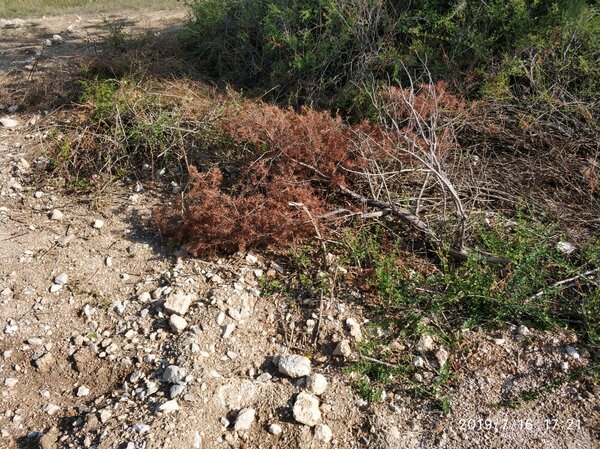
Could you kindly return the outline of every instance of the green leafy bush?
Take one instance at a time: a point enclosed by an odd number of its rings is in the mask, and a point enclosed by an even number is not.
[[[190,27],[198,55],[198,63],[209,72],[245,87],[269,89],[272,97],[295,105],[310,103],[316,106],[339,107],[362,116],[368,115],[368,96],[364,96],[364,86],[420,73],[425,63],[436,76],[454,79],[456,85],[467,91],[505,98],[514,95],[530,94],[596,102],[598,89],[600,18],[595,0],[554,1],[526,0],[457,1],[421,0],[400,3],[389,0],[306,0],[293,2],[268,0],[196,0],[190,4],[193,17]]]

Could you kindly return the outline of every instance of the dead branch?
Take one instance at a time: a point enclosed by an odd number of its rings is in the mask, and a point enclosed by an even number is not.
[[[438,249],[443,250],[443,244],[437,235],[417,216],[411,212],[405,209],[383,201],[365,197],[343,186],[339,186],[341,192],[355,200],[372,207],[380,209],[383,214],[390,214],[409,224],[425,235]],[[510,260],[505,258],[491,255],[475,250],[463,246],[463,249],[451,248],[447,251],[449,255],[456,260],[465,261],[470,257],[474,257],[479,260],[494,264],[502,265],[510,263]]]
[[[541,290],[527,299],[527,303],[542,296],[549,290],[553,289],[558,288],[562,289],[567,288],[572,285],[578,280],[596,276],[600,272],[600,268],[596,268],[566,279],[561,280],[544,289]]]

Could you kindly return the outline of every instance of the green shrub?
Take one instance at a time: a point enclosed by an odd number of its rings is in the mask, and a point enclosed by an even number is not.
[[[295,105],[307,104],[348,110],[359,116],[369,116],[370,112],[365,106],[364,86],[403,78],[408,73],[419,76],[424,62],[437,77],[452,78],[462,89],[499,97],[527,94],[547,94],[565,99],[573,96],[584,101],[597,101],[598,39],[600,35],[600,19],[595,0],[554,1],[526,0],[455,1],[421,0],[399,4],[390,0],[307,0],[293,2],[268,0],[196,0],[190,4],[193,18],[190,24],[199,65],[209,72],[244,87],[269,89],[272,98]]]

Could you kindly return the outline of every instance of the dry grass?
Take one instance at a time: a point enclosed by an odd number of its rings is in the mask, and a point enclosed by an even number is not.
[[[183,4],[177,0],[96,0],[92,1],[88,0],[0,0],[0,18],[5,18],[45,16],[59,15],[69,13],[120,12],[124,10],[161,10],[181,8]]]

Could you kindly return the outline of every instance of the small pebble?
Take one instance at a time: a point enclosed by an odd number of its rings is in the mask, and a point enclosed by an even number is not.
[[[161,404],[157,409],[157,411],[165,413],[169,413],[174,412],[180,409],[180,407],[177,401],[178,400],[173,399],[173,400],[168,401]]]
[[[234,426],[234,430],[239,431],[249,430],[251,426],[255,419],[256,411],[252,408],[245,408],[240,410],[236,419]]]
[[[317,424],[314,428],[314,436],[316,440],[321,441],[325,443],[329,443],[332,439],[333,436],[331,428],[328,425],[324,424]]]
[[[574,359],[578,359],[580,358],[580,354],[579,353],[575,348],[571,346],[567,346],[566,349],[567,354]]]
[[[52,210],[50,217],[51,220],[61,220],[64,218],[64,214],[59,210],[57,209],[53,209],[55,210]]]
[[[281,426],[278,424],[274,423],[269,425],[269,432],[273,435],[277,436],[281,434],[282,434],[283,430]]]
[[[66,273],[62,273],[55,277],[54,282],[56,284],[62,286],[66,285],[68,281],[68,276]]]
[[[77,398],[78,397],[82,397],[87,396],[90,394],[90,390],[85,386],[83,386],[83,385],[79,387],[76,393]]]
[[[186,328],[188,324],[186,320],[180,316],[175,314],[170,315],[169,323],[171,328],[174,332],[178,334],[184,331]]]

